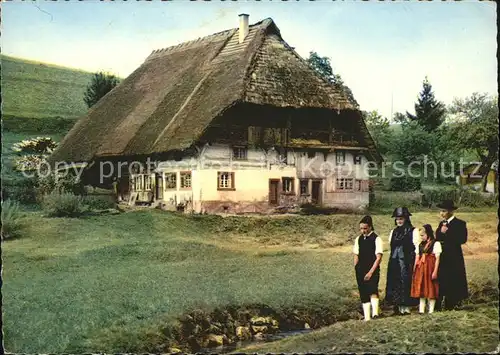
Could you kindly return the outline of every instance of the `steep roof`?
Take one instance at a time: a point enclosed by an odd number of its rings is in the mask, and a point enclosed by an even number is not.
[[[355,109],[342,92],[336,89],[314,71],[282,38],[272,19],[266,19],[249,27],[249,33],[241,44],[238,40],[238,29],[232,29],[163,49],[153,51],[141,66],[91,108],[86,116],[80,118],[51,156],[51,161],[89,161],[96,157],[150,154],[189,148],[198,139],[213,119],[238,102],[246,102],[286,107],[320,107],[338,110]],[[359,113],[360,127],[371,149],[376,149]]]

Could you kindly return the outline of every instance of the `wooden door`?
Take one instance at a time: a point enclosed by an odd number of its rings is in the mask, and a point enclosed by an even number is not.
[[[312,181],[311,202],[314,204],[320,205],[321,203],[321,181],[319,180],[314,180]]]
[[[277,179],[270,179],[269,182],[269,204],[273,205],[277,205],[279,200],[279,180]]]
[[[161,173],[156,173],[155,176],[156,179],[155,184],[155,198],[158,199],[163,199],[163,174]]]

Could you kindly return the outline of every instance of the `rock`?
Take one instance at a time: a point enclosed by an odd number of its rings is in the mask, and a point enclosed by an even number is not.
[[[182,353],[182,350],[181,350],[177,348],[173,347],[169,349],[169,352],[172,353]]]
[[[267,338],[265,334],[263,333],[258,333],[254,335],[254,339],[257,340],[265,340]]]
[[[265,325],[252,325],[251,327],[254,333],[268,333],[269,331],[269,326]]]
[[[307,323],[304,324],[304,329],[310,329],[311,328],[309,324]]]
[[[241,340],[250,340],[252,337],[250,329],[247,327],[242,326],[238,326],[236,329],[236,336]]]
[[[277,331],[279,328],[279,322],[271,317],[252,317],[250,321],[252,330],[256,333],[271,333]]]
[[[209,334],[207,338],[208,342],[207,347],[214,347],[219,346],[224,344],[225,338],[224,340],[225,336],[223,335],[221,335]]]

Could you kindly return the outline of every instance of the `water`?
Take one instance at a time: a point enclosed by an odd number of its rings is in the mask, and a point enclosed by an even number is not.
[[[232,344],[219,346],[218,347],[208,348],[201,349],[198,353],[205,353],[203,354],[211,353],[226,354],[234,351],[241,348],[252,345],[261,343],[277,341],[288,337],[295,336],[308,333],[312,331],[312,329],[303,329],[299,330],[281,331],[275,334],[270,334],[266,339],[260,340],[256,340],[238,341]]]

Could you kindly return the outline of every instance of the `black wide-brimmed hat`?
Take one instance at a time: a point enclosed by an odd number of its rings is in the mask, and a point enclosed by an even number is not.
[[[438,208],[446,210],[456,210],[458,207],[453,204],[455,203],[451,200],[443,200],[441,203],[436,205]]]
[[[392,217],[408,217],[412,215],[409,211],[407,207],[399,207],[395,209],[392,215]]]

